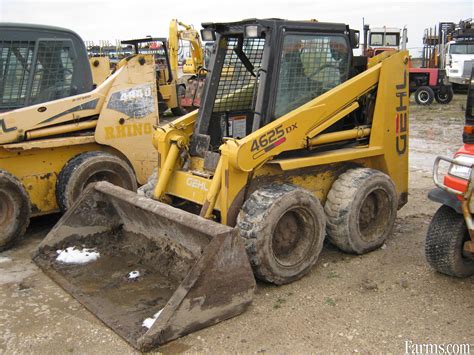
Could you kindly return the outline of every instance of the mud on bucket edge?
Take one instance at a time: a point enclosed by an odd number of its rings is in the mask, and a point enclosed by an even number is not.
[[[84,194],[59,221],[42,242],[34,256],[34,260],[43,271],[107,325],[137,349],[145,351],[176,338],[242,313],[251,304],[255,287],[255,282],[243,243],[235,230],[231,228],[147,198],[105,182],[100,182],[87,188]],[[96,256],[95,260],[69,263],[68,258],[76,251]]]

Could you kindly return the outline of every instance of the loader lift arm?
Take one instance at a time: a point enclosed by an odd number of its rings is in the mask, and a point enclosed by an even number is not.
[[[190,46],[191,62],[190,66],[186,65],[182,68],[184,73],[189,73],[196,74],[204,65],[204,55],[202,45],[198,31],[193,28],[193,27],[175,19],[170,21],[169,32],[169,49],[170,53],[171,69],[174,73],[178,73],[178,60],[179,42],[183,40],[189,42]]]

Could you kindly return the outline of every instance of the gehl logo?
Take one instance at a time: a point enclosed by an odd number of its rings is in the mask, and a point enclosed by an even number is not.
[[[5,121],[5,119],[0,119],[0,132],[4,133],[8,133],[17,130],[17,127],[7,127],[7,125]]]
[[[396,116],[396,150],[399,155],[405,154],[407,149],[407,129],[408,131],[407,122],[407,106],[405,102],[408,100],[406,87],[407,87],[407,74],[405,69],[404,74],[404,80],[403,84],[396,85],[396,96],[399,100],[399,104],[396,108],[397,113]]]

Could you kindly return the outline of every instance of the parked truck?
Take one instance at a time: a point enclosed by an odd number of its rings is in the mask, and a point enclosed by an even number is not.
[[[474,23],[472,19],[461,20],[458,25],[452,23],[447,26],[443,36],[447,38],[445,39],[446,46],[444,52],[445,58],[444,62],[448,79],[449,82],[455,85],[461,85],[466,86],[469,84],[471,71],[474,64],[474,30],[473,25]]]

